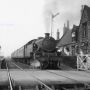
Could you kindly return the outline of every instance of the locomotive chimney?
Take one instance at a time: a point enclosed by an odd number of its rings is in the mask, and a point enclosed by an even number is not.
[[[50,33],[45,33],[45,38],[49,38]]]

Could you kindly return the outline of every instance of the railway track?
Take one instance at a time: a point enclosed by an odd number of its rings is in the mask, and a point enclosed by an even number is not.
[[[27,73],[28,74],[29,74],[34,78],[41,84],[45,86],[48,90],[54,90],[47,85],[41,80],[38,78],[39,77],[37,73],[37,70],[29,69],[33,71],[33,75],[32,73],[28,73],[27,70],[26,68],[26,70],[22,68],[14,63],[13,64],[17,66],[15,67],[17,67],[21,70]],[[69,79],[77,83],[77,84],[81,83],[77,80],[76,80],[69,76],[66,76],[66,74],[68,73],[64,72],[67,73],[64,75],[53,72],[53,70],[44,70],[45,73],[46,71],[48,75],[48,73],[53,74],[57,77],[57,76],[60,77],[58,76],[63,77]],[[80,84],[84,85],[84,83],[82,83]],[[42,71],[41,69],[40,72]],[[38,71],[39,71],[39,70],[38,69]],[[35,75],[34,76],[34,74],[35,74]],[[36,76],[37,76],[38,77],[36,77]],[[89,76],[89,78],[90,78],[90,77]],[[64,89],[65,89],[65,88],[64,87]]]
[[[68,76],[65,75],[68,73],[67,71],[67,73],[63,75],[53,72],[53,70],[44,70],[44,71],[49,73],[54,74],[57,76],[61,76],[69,79],[75,82],[79,83],[79,81],[72,78]],[[21,67],[14,63],[13,62],[14,65],[20,69],[20,70],[25,71],[25,69],[21,68]],[[36,75],[35,71],[37,70],[31,69],[29,70],[32,70]],[[35,75],[34,77],[36,78]],[[41,69],[41,71],[42,71],[42,70]],[[71,72],[69,72],[69,73],[70,73]],[[38,78],[37,77],[37,79],[38,79]]]
[[[33,71],[34,74],[32,74],[27,72],[27,69],[24,69],[19,66],[17,64],[13,63],[16,67],[22,71],[26,72],[27,74],[29,74],[34,78],[41,84],[46,87],[48,90],[54,90],[44,83],[43,81],[42,81],[38,78],[39,76],[37,75],[37,78],[36,75],[37,73],[36,72],[37,70],[29,69]],[[50,70],[44,70],[44,72],[51,73],[51,74],[54,74],[55,76],[58,76],[58,77],[62,75],[56,74],[56,73],[50,71]],[[61,76],[64,77],[74,81],[77,82],[76,80],[73,79],[65,76]],[[41,69],[40,71],[42,71]],[[39,71],[39,70],[38,71]],[[35,75],[34,75],[35,74]]]
[[[16,64],[10,61],[6,61],[6,66],[5,66],[6,68],[4,69],[3,70],[7,71],[8,82],[9,82],[9,84],[8,87],[5,87],[5,86],[0,86],[1,88],[0,89],[2,89],[2,90],[5,89],[5,90],[17,90],[17,89],[15,89],[14,83],[13,83],[14,82],[11,75],[11,70],[16,69],[17,70],[20,69],[21,70],[18,65],[15,64]],[[19,89],[18,90],[19,90]],[[20,90],[21,90],[21,89]]]
[[[9,82],[10,90],[13,90],[13,86],[12,79],[10,73],[7,62],[6,65],[6,66],[8,77]]]
[[[35,82],[37,82],[42,86],[46,88],[45,90],[53,90],[53,85],[58,82],[58,79],[62,78],[62,81],[59,82],[61,82],[65,80],[67,80],[71,82],[73,82],[79,84],[80,83],[78,79],[76,79],[72,76],[78,77],[76,76],[79,75],[80,80],[81,78],[80,79],[80,74],[84,77],[88,78],[86,77],[90,78],[90,76],[85,74],[84,72],[78,73],[77,72],[78,71],[72,71],[74,72],[69,71],[71,72],[67,71],[53,70],[40,70],[30,69],[26,69],[17,65],[16,63],[12,62],[8,63],[12,66],[13,66],[14,69],[10,68],[9,66],[8,68],[8,64],[6,64],[7,68],[7,73],[8,77],[9,85],[10,90],[17,90],[17,89],[14,89],[14,83],[13,83],[15,79],[13,79],[13,74],[14,76],[15,77],[18,75],[14,75],[13,72],[14,72],[15,73],[16,71],[20,70],[18,71],[20,72],[16,73],[17,74],[19,75],[18,73],[22,73],[23,74],[19,74],[21,75],[24,74],[26,76],[33,78]],[[48,83],[53,82],[55,83],[52,83],[52,87],[45,83],[45,82],[49,81],[48,80],[51,82]],[[82,82],[81,83],[83,86],[87,86],[89,85]],[[55,81],[51,81],[53,80],[55,79]],[[19,89],[18,90],[22,90],[23,89]],[[25,80],[28,78],[23,79]],[[77,75],[75,75],[76,73],[77,73]],[[47,76],[48,77],[45,76],[46,74]],[[13,71],[14,70],[15,70],[15,72]],[[40,89],[35,89],[38,90]],[[47,81],[45,81],[46,79]],[[65,90],[65,86],[64,89]],[[85,75],[82,75],[83,74]]]
[[[13,90],[13,86],[12,79],[10,73],[10,67],[9,69],[7,64],[6,63],[7,68],[8,76],[10,88],[10,90]],[[40,84],[44,86],[49,90],[53,90],[53,89],[49,87],[49,86],[44,83],[42,82],[44,81],[42,81],[35,76],[33,75],[29,75],[31,76],[37,80]],[[24,72],[27,72],[27,71],[19,66],[12,62],[13,65],[16,66],[17,69],[19,69]],[[28,74],[29,73],[27,73],[27,74]]]

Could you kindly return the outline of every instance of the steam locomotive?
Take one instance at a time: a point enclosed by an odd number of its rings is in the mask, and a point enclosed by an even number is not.
[[[50,37],[49,33],[45,33],[45,37],[39,37],[38,39],[34,39],[30,41],[26,44],[12,53],[11,56],[12,59],[16,61],[30,65],[31,68],[35,68],[46,69],[55,69],[60,68],[60,62],[58,54],[56,47],[56,40],[52,37]]]

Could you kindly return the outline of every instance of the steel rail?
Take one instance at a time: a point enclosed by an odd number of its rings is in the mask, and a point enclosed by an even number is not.
[[[11,78],[9,69],[7,64],[6,62],[6,67],[7,69],[9,82],[10,88],[10,90],[13,90],[12,79]]]
[[[49,86],[44,83],[42,83],[44,82],[39,79],[34,75],[31,76],[33,77],[40,83],[46,87],[47,89],[52,90],[53,90],[53,89],[49,87]],[[26,71],[14,63],[12,64],[16,65],[20,70],[27,72],[28,71]],[[31,75],[31,74],[30,73],[30,75]]]
[[[81,83],[79,81],[74,79],[67,76],[58,74],[54,72],[46,70],[48,71],[46,72],[52,73],[56,75],[64,77],[73,81],[74,81],[78,83]],[[63,72],[66,73],[68,72]]]
[[[77,82],[78,80],[73,79],[64,75],[61,75],[54,72],[50,71],[47,70],[47,72],[55,74],[55,75],[64,77],[73,81]]]

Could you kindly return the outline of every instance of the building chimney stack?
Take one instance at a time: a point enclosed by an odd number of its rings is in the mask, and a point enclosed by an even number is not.
[[[57,30],[57,40],[59,40],[59,39],[60,35],[59,37],[60,33],[58,28]]]
[[[64,34],[65,33],[65,29],[66,27],[64,22],[63,33]]]
[[[81,17],[83,12],[84,6],[84,5],[82,5],[81,8]]]
[[[67,20],[67,29],[69,29],[69,20]]]

